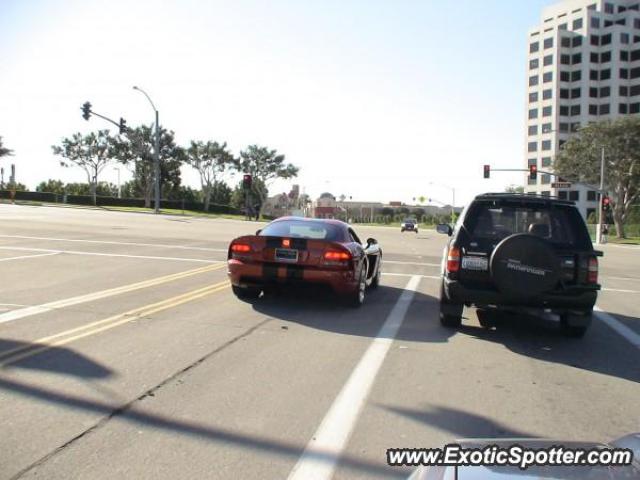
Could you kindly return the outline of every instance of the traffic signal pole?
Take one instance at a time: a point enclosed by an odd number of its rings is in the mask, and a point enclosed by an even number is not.
[[[605,150],[602,146],[601,155],[601,161],[600,184],[600,196],[598,204],[598,213],[596,229],[596,245],[600,245],[602,242],[602,235],[603,215],[604,176],[605,174]]]

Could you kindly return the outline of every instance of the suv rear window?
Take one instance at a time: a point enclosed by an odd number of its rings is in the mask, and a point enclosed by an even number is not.
[[[271,223],[260,232],[260,236],[271,236],[295,238],[314,239],[332,241],[345,241],[343,229],[337,226],[328,223],[293,220],[291,221],[285,220]]]
[[[516,233],[529,233],[545,239],[559,246],[583,249],[592,249],[591,241],[583,221],[576,209],[570,206],[560,205],[512,203],[496,202],[475,202],[471,207],[465,219],[465,226],[471,238],[499,240]]]

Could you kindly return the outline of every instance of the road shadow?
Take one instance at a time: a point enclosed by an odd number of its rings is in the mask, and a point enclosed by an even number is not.
[[[450,407],[437,405],[429,405],[422,409],[416,409],[396,406],[382,405],[378,404],[377,407],[426,425],[451,433],[452,439],[477,438],[537,438],[529,432],[516,429],[496,421],[490,418]]]
[[[249,301],[255,311],[272,318],[319,330],[345,335],[373,338],[377,337],[383,324],[405,290],[401,288],[381,285],[376,289],[369,289],[363,306],[356,308],[349,307],[339,297],[326,291],[304,289],[275,294],[266,295],[256,300]],[[436,342],[447,342],[449,337],[455,334],[454,330],[440,328],[438,317],[438,300],[434,297],[415,291],[403,323],[394,338],[401,341]]]
[[[202,420],[194,421],[175,419],[164,415],[143,411],[144,403],[154,399],[145,394],[124,405],[118,405],[85,399],[80,396],[62,393],[54,390],[0,377],[0,390],[9,391],[22,397],[65,408],[99,415],[103,418],[96,420],[96,424],[88,429],[94,431],[114,416],[123,421],[133,424],[138,428],[147,427],[152,431],[161,430],[169,433],[183,435],[220,444],[231,445],[246,451],[249,455],[257,453],[276,455],[294,460],[298,459],[305,449],[305,445],[281,440],[270,437],[249,434],[205,424]],[[402,473],[389,467],[364,460],[348,454],[339,457],[340,464],[359,472],[366,474],[368,478],[406,478]],[[338,458],[333,450],[311,450],[306,453],[319,462],[332,462]],[[30,469],[21,471],[22,475]],[[82,437],[80,434],[74,441]],[[38,465],[37,461],[31,465]]]
[[[583,338],[569,338],[563,335],[557,323],[526,315],[507,314],[501,317],[494,328],[488,329],[475,325],[463,324],[459,332],[479,340],[503,345],[512,352],[542,361],[559,364],[639,383],[640,379],[640,367],[637,350],[598,319],[594,318],[592,326]]]
[[[115,375],[112,370],[89,358],[68,348],[57,346],[50,346],[36,343],[0,338],[0,372],[17,369],[40,371],[68,375],[88,379],[103,379]]]

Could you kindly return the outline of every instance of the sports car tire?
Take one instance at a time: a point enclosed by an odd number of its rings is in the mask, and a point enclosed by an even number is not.
[[[361,307],[364,302],[366,289],[366,276],[365,269],[361,268],[359,275],[358,288],[352,293],[347,296],[347,302],[351,307],[356,308]]]
[[[261,290],[253,288],[243,288],[236,286],[232,286],[232,290],[236,297],[240,299],[247,300],[256,299],[260,296]]]

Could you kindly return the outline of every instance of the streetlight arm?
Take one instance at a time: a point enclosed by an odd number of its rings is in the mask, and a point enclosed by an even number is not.
[[[157,110],[154,104],[149,96],[143,89],[136,86],[134,86],[133,89],[139,91],[144,94],[147,99],[151,105],[153,109],[153,110],[157,112]]]

